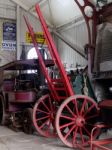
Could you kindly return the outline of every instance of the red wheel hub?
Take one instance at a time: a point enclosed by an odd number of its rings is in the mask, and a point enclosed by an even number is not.
[[[75,122],[76,126],[81,127],[83,127],[85,123],[85,119],[81,116],[80,116],[76,118]]]

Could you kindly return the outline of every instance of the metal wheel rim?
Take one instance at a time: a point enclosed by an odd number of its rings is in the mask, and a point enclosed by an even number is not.
[[[54,107],[53,102],[51,99],[49,94],[42,96],[37,102],[34,107],[33,112],[33,122],[36,129],[40,135],[47,137],[54,137],[56,136],[55,121],[55,116],[53,114],[55,114],[55,110],[56,111]],[[49,103],[49,107],[46,105],[45,100],[47,100],[48,98]],[[39,114],[40,111],[40,113],[42,117],[41,117],[37,114]],[[53,115],[53,117],[51,116]]]
[[[90,102],[93,106],[91,106],[88,110],[88,112],[95,108],[97,112],[98,110],[97,103],[90,98],[86,96],[82,95],[78,95],[76,96],[72,96],[67,99],[62,103],[57,112],[56,119],[56,123],[55,121],[56,127],[56,128],[58,135],[64,144],[68,146],[69,147],[73,147],[73,145],[76,146],[74,145],[78,146],[77,139],[76,141],[77,132],[80,133],[80,136],[82,133],[82,137],[80,138],[84,138],[83,135],[83,133],[81,129],[79,128],[84,128],[85,132],[87,132],[89,135],[88,137],[90,138],[90,132],[89,134],[86,128],[85,130],[85,125],[83,125],[83,121],[84,123],[88,120],[87,119],[91,119],[98,116],[98,114],[94,114],[93,116],[89,116],[92,118],[87,118],[86,120],[83,120],[83,118],[78,118],[77,121],[77,125],[76,122],[76,117],[77,115],[69,109],[66,105],[68,105],[71,101],[75,99],[75,100],[81,98],[79,99],[83,99]],[[64,118],[67,123],[66,123],[62,125],[60,125],[60,119],[61,121],[60,117],[60,115],[62,119],[62,113],[66,106],[67,108],[65,109],[68,109],[71,114],[72,118],[71,117],[68,119],[69,118]],[[72,126],[64,137],[63,132],[64,131],[60,131],[65,127],[66,128],[70,126]],[[71,135],[67,133],[69,132],[73,132],[74,135],[72,135],[71,140],[71,142],[68,142],[70,141],[65,138],[69,138],[66,136],[71,136]],[[77,103],[73,106],[75,106],[75,111],[78,113],[76,109],[77,109]],[[86,143],[86,141],[81,145],[87,145],[89,140]],[[67,119],[69,120],[70,118],[71,120],[72,121],[67,121]],[[82,112],[81,110],[80,110],[82,114],[83,109]],[[82,109],[84,108],[82,107],[81,107]],[[82,125],[81,123],[82,120]],[[80,139],[83,140],[85,139]],[[74,116],[72,115],[74,114]],[[87,115],[86,113],[85,115]],[[79,126],[78,124],[79,122]],[[75,140],[75,144],[74,142]],[[84,113],[83,114],[84,116]]]

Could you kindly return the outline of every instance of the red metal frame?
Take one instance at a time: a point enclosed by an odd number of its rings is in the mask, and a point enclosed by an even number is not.
[[[87,26],[88,36],[88,44],[87,42],[88,50],[88,73],[91,79],[91,74],[93,66],[94,51],[96,40],[96,34],[97,18],[97,13],[95,7],[89,0],[85,0],[83,1],[84,3],[83,7],[79,1],[81,0],[74,0],[75,2],[78,6],[81,11],[84,18]],[[85,12],[86,7],[87,7],[89,6],[93,11],[93,13],[91,17],[88,17]],[[90,25],[90,21],[92,21],[92,31]]]
[[[97,20],[95,19],[97,19],[96,15],[97,15],[95,7],[91,2],[88,1],[90,0],[84,0],[84,6],[81,5],[79,1],[81,0],[74,0],[75,2],[78,6],[81,11],[86,23],[88,32],[88,44],[91,45],[95,45],[96,39],[96,28]],[[91,7],[93,11],[93,13],[92,17],[88,17],[85,13],[85,9],[87,6]],[[93,26],[92,31],[91,33],[91,28],[89,22],[90,24],[91,19],[93,23]]]
[[[87,26],[88,36],[88,46],[87,44],[88,48],[88,72],[91,78],[91,72],[93,72],[93,70],[92,70],[94,63],[93,65],[94,59],[94,51],[96,43],[97,27],[97,26],[100,22],[100,18],[102,15],[104,20],[107,16],[108,16],[112,14],[112,3],[109,4],[103,7],[101,10],[97,11],[96,10],[95,6],[88,0],[84,0],[83,3],[84,1],[84,6],[81,5],[79,1],[81,0],[74,0],[75,2],[78,6],[81,11],[84,18]],[[87,6],[91,7],[93,11],[93,15],[92,17],[88,17],[85,13],[85,9]],[[89,25],[90,21],[92,21],[92,31],[90,25],[90,23]]]

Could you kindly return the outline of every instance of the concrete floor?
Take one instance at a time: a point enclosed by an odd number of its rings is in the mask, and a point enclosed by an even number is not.
[[[15,132],[10,129],[6,127],[0,126],[0,150],[72,150],[72,149],[65,146],[60,140],[61,139],[55,138],[57,139],[49,138],[41,137],[41,136],[34,134],[36,135],[29,135],[25,134],[22,132]],[[108,130],[108,132],[101,135],[100,138],[100,139],[104,138],[108,137],[106,138],[112,137],[112,130]],[[84,149],[87,150],[89,150],[89,148]],[[74,150],[76,150],[75,148]]]
[[[6,127],[4,127],[0,126],[0,150],[72,150],[69,148],[65,147],[63,143],[57,138],[57,139],[46,138],[35,135],[29,135],[25,134],[22,132],[15,132],[11,130]]]

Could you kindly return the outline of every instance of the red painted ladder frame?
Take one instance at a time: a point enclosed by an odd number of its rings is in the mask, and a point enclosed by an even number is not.
[[[52,93],[53,98],[59,102],[60,101],[60,97],[59,97],[53,84],[53,82],[57,82],[58,84],[59,80],[64,84],[65,90],[67,94],[67,97],[64,98],[66,98],[75,94],[74,93],[73,91],[70,83],[65,70],[63,64],[62,64],[56,48],[51,36],[47,28],[47,26],[41,12],[38,3],[36,6],[36,10],[38,15],[43,29],[44,35],[48,45],[49,51],[51,55],[52,59],[54,63],[58,68],[61,76],[61,79],[56,79],[52,80],[49,75],[45,65],[44,61],[38,48],[38,43],[36,41],[33,29],[32,27],[28,21],[28,19],[24,16],[25,21],[27,26],[33,42],[35,48],[38,56],[39,62],[41,65],[41,67],[46,79],[47,79],[48,84],[49,88],[52,92],[51,95]]]

